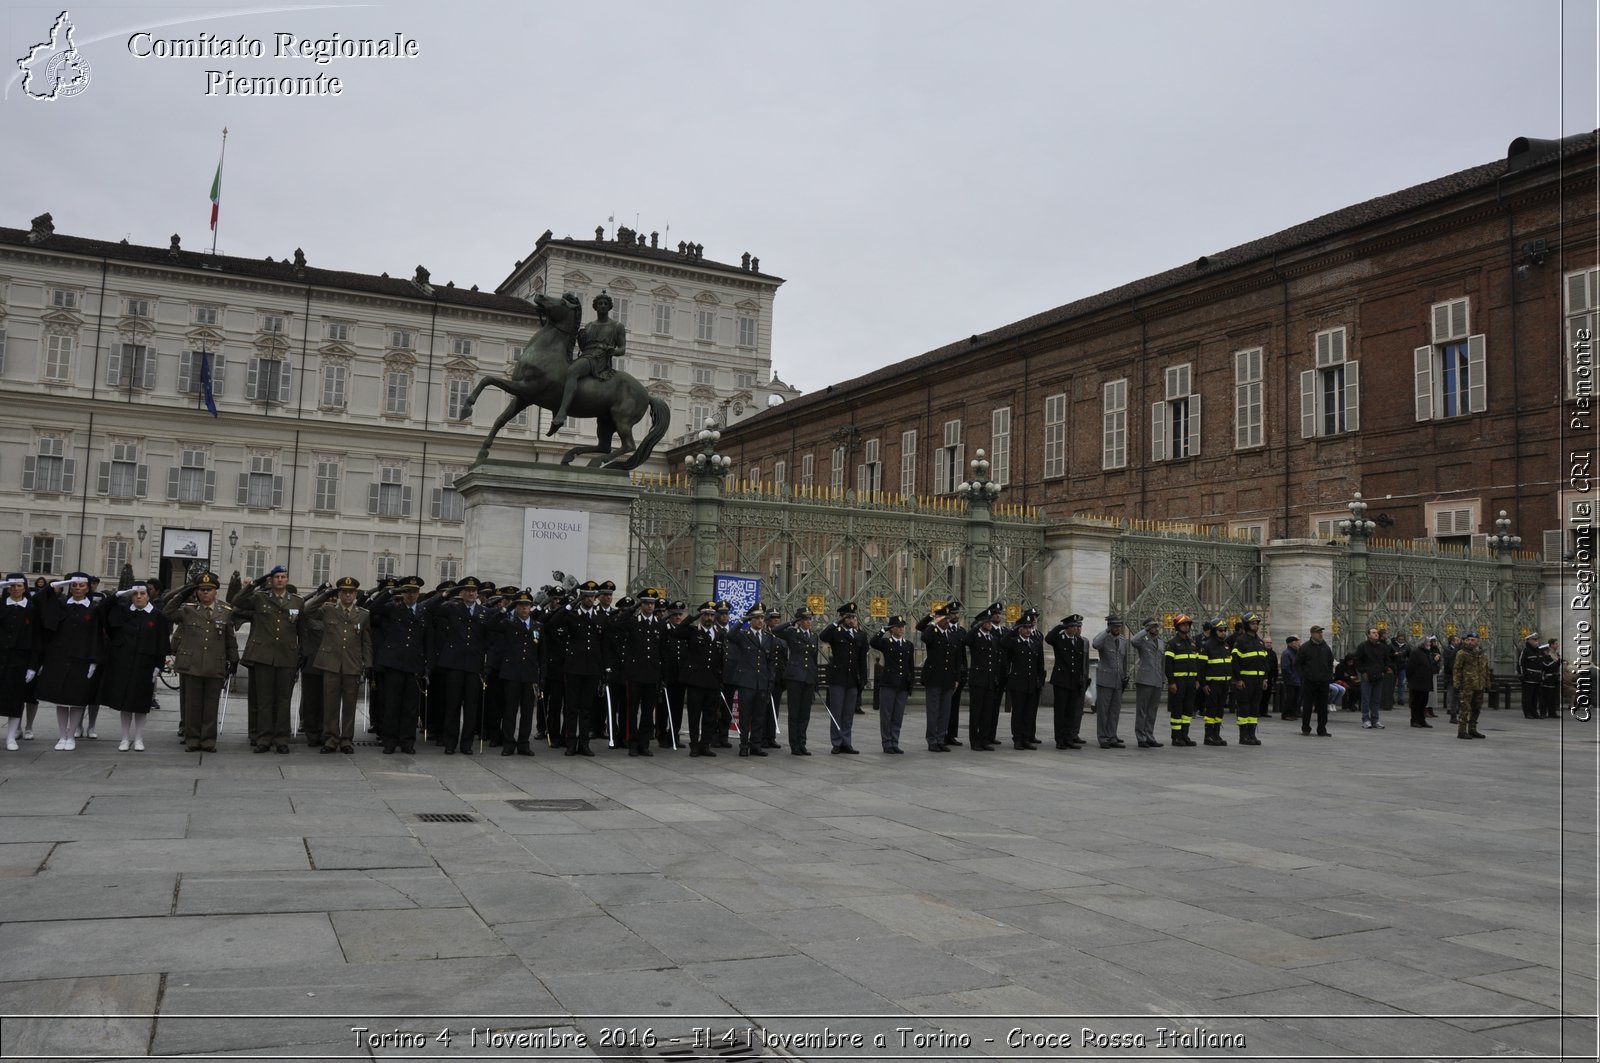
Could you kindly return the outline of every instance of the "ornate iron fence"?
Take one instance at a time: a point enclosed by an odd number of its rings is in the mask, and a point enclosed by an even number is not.
[[[1220,616],[1234,620],[1252,610],[1268,616],[1268,592],[1259,545],[1253,541],[1181,525],[1164,525],[1152,522],[1121,522],[1124,531],[1112,547],[1112,608],[1136,627],[1145,616],[1156,616],[1170,629],[1172,617],[1181,611],[1199,619]]]
[[[1372,542],[1365,550],[1355,549],[1341,556],[1335,564],[1333,640],[1337,649],[1346,650],[1361,640],[1370,626],[1412,638],[1434,635],[1444,642],[1449,636],[1474,632],[1484,639],[1495,669],[1504,670],[1513,667],[1521,641],[1536,625],[1542,576],[1542,564],[1530,554],[1499,559],[1488,552],[1424,543]]]
[[[963,504],[946,500],[907,500],[892,496],[773,488],[722,489],[716,497],[697,496],[688,481],[645,479],[632,513],[632,580],[667,588],[670,597],[687,600],[696,594],[696,544],[715,544],[715,572],[759,577],[763,602],[787,613],[804,604],[816,611],[830,611],[843,601],[855,601],[862,612],[881,619],[893,614],[919,617],[946,600],[961,599],[971,604],[1002,601],[1014,612],[1039,600],[1047,559],[1041,521],[1020,507],[998,506],[989,521],[969,513]]]

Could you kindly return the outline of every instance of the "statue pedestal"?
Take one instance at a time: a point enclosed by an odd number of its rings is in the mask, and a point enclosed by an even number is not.
[[[629,577],[631,507],[640,493],[626,471],[493,460],[476,463],[454,483],[465,502],[465,572],[500,583],[516,580],[520,586],[535,588],[552,581],[552,571],[559,570],[578,579],[613,580],[623,589]]]

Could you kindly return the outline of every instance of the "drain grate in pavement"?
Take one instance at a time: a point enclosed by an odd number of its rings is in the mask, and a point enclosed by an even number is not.
[[[473,815],[462,813],[417,813],[416,817],[419,821],[433,823],[472,823],[476,821]]]
[[[587,800],[572,798],[565,799],[517,799],[508,801],[512,808],[526,812],[558,812],[597,811],[596,806]]]

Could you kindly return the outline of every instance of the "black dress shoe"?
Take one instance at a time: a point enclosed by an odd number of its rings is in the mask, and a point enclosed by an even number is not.
[[[791,749],[790,754],[794,756],[798,756],[805,755],[804,751],[799,749]]]
[[[514,756],[516,751],[513,745],[507,745],[502,748],[500,755],[503,757]]]
[[[653,757],[653,753],[648,744],[649,743],[642,743],[638,748],[638,755],[642,757]]]
[[[948,746],[944,745],[936,745],[928,747],[930,752],[942,753],[950,751]]]
[[[261,745],[253,747],[253,753],[258,754],[262,754],[270,752],[272,748],[270,745]]]
[[[751,754],[748,746],[740,745],[738,752],[738,757],[747,757]]]
[[[474,751],[471,743],[464,743],[459,746],[458,751],[461,755],[470,756],[474,754]]]
[[[849,745],[845,745],[839,751],[846,754],[857,755],[860,751]]]
[[[411,743],[406,743],[400,747],[400,751],[406,755],[416,755],[415,745]]]
[[[1115,748],[1124,748],[1126,744],[1122,739],[1114,739],[1111,744]]]
[[[353,744],[345,743],[340,746],[339,752],[343,754],[354,754],[355,750]]]
[[[586,739],[584,742],[580,743],[577,749],[578,755],[586,757],[594,757],[595,755]]]
[[[806,748],[802,748],[798,750],[798,755],[805,756],[809,756],[813,755],[810,750]]]
[[[383,747],[382,751],[384,755],[393,755],[397,749],[394,744],[386,743]]]
[[[453,745],[445,745],[443,752],[447,755],[452,755],[456,753],[456,747]]]
[[[1146,748],[1163,748],[1165,744],[1152,738],[1147,740],[1146,744]]]
[[[290,746],[286,743],[281,743],[276,746],[276,752],[279,754],[290,754]]]
[[[1057,750],[1066,750],[1072,748],[1069,743],[1063,742],[1056,742],[1054,745]]]
[[[718,755],[708,746],[702,746],[702,751],[701,749],[702,756],[709,757],[714,757]]]
[[[754,747],[749,755],[757,757],[766,757],[768,754],[763,747]]]
[[[951,738],[953,739],[947,739],[944,744],[949,747],[959,747],[964,744],[961,740]]]
[[[318,751],[322,754],[332,754],[338,752],[334,747],[324,746]]]
[[[775,741],[770,741],[763,743],[763,748],[770,749],[777,749],[782,748],[781,744]]]

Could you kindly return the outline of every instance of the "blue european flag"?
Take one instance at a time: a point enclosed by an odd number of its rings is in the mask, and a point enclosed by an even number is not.
[[[218,416],[218,412],[214,396],[210,358],[209,353],[202,353],[202,360],[200,370],[200,379],[204,404],[214,418]]]

